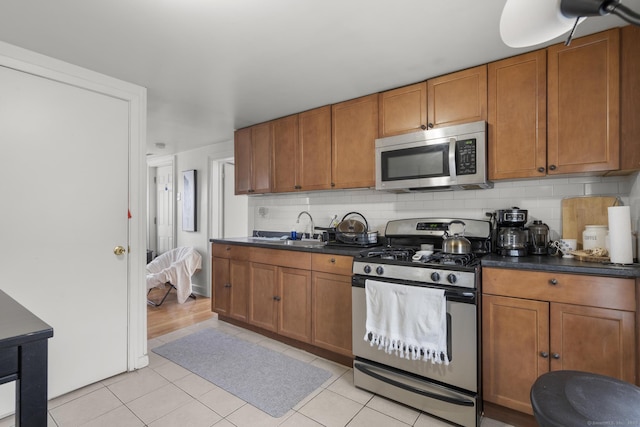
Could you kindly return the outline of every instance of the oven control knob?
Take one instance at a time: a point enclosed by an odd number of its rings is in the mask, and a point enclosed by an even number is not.
[[[376,273],[379,275],[382,275],[384,272],[384,270],[382,266],[378,266],[376,269]]]
[[[371,273],[371,269],[370,265],[365,265],[363,271],[364,269],[364,273],[368,274]]]
[[[438,282],[440,279],[440,274],[437,272],[433,272],[430,277],[433,282]]]
[[[457,280],[457,277],[452,273],[453,274],[449,274],[447,277],[448,282],[452,284],[455,284]]]

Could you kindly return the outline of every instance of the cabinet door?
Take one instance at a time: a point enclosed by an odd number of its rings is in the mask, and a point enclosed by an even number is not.
[[[229,260],[224,258],[212,257],[212,293],[213,297],[211,302],[213,311],[219,314],[225,315],[229,315],[230,291],[231,286],[229,276]]]
[[[273,121],[273,139],[272,144],[273,152],[272,156],[273,160],[273,192],[289,192],[297,190],[296,169],[296,161],[298,154],[298,115],[293,115]]]
[[[541,177],[546,175],[546,116],[546,50],[541,50],[488,64],[488,151],[489,179],[493,180],[518,178]]]
[[[331,106],[325,106],[299,114],[298,162],[298,175],[297,184],[302,191],[331,189]]]
[[[277,274],[278,267],[273,265],[260,264],[251,262],[250,265],[250,287],[249,310],[249,323],[274,332],[277,332],[277,299],[279,299],[278,291]]]
[[[531,386],[539,376],[549,370],[549,304],[545,302],[488,295],[483,295],[482,331],[483,335],[483,387],[485,400],[519,411],[532,414],[529,395]]]
[[[230,291],[229,316],[242,321],[248,321],[248,308],[249,286],[249,263],[246,261],[231,259],[229,262],[229,274],[231,286]]]
[[[590,372],[613,377],[635,384],[635,325],[635,314],[631,312],[567,304],[551,303],[551,370],[576,370]]]
[[[640,56],[637,49],[640,45],[640,26],[628,25],[621,28],[621,75],[620,79],[621,107],[620,116],[621,126],[620,169],[627,171],[640,169],[640,150],[637,143],[640,139],[640,122],[637,118],[640,110]]]
[[[235,194],[248,194],[251,189],[252,163],[251,132],[252,134],[251,128],[245,128],[236,131],[234,135],[234,150],[235,172]]]
[[[379,137],[384,137],[418,131],[427,129],[427,87],[426,82],[421,82],[416,84],[380,93],[379,98]]]
[[[435,78],[427,81],[428,97],[428,128],[440,127],[482,120],[487,120],[487,68],[485,64],[477,67]]]
[[[267,193],[271,191],[271,159],[272,153],[271,149],[272,139],[272,122],[267,122],[252,127],[252,186],[251,193]]]
[[[278,318],[278,333],[300,341],[309,343],[311,340],[311,271],[287,268],[279,268]]]
[[[347,276],[318,272],[312,272],[312,279],[312,332],[312,344],[347,356],[352,357],[352,328],[351,313],[352,309],[351,296],[351,276]]]
[[[615,170],[619,168],[619,35],[619,30],[615,29],[593,35],[574,39],[569,47],[561,44],[548,47],[548,174],[558,174]]]
[[[332,105],[332,187],[339,188],[352,188],[373,187],[375,183],[375,140],[378,136],[378,98],[376,94]]]

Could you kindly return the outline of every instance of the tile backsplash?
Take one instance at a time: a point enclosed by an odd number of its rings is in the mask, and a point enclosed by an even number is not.
[[[549,226],[552,240],[561,237],[561,202],[562,198],[590,195],[617,195],[625,206],[630,203],[630,193],[637,180],[637,173],[630,176],[612,177],[593,177],[549,178],[537,180],[495,182],[493,189],[459,191],[425,192],[398,194],[372,190],[337,190],[322,192],[299,193],[253,196],[249,198],[249,230],[290,231],[294,226],[298,232],[308,231],[309,221],[307,216],[302,216],[298,225],[295,220],[301,211],[308,211],[312,216],[316,226],[327,227],[335,214],[340,221],[347,212],[357,211],[366,217],[370,228],[383,234],[388,220],[417,217],[451,217],[477,219],[488,219],[485,213],[516,206],[528,210],[529,221],[541,220]],[[638,209],[632,208],[632,229],[638,226]]]

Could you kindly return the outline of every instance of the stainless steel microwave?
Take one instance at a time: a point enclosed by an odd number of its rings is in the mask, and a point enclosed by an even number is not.
[[[440,190],[475,189],[491,188],[493,184],[487,179],[487,153],[486,140],[487,126],[485,121],[474,122],[378,139],[375,141],[376,171],[376,189],[402,192]]]

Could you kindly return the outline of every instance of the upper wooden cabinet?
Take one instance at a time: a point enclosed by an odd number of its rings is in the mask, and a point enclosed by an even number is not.
[[[427,129],[427,86],[426,82],[421,82],[416,84],[380,93],[379,96],[379,137],[385,137],[418,131]]]
[[[298,114],[299,131],[297,164],[298,168],[297,183],[300,191],[323,190],[331,188],[331,106],[325,106]]]
[[[375,140],[378,136],[378,95],[374,94],[332,105],[332,188],[354,188],[373,187],[375,183]]]
[[[327,106],[290,116],[273,121],[273,175],[273,192],[310,191],[312,190],[331,189],[331,106]]]
[[[619,28],[572,40],[570,47],[560,44],[548,47],[548,133],[547,152],[548,174],[563,174],[581,172],[611,171],[619,168],[620,100],[619,84],[620,80],[620,43]]]
[[[482,120],[488,121],[488,175],[491,180],[533,178],[562,174],[622,174],[640,170],[640,120],[635,120],[640,106],[640,56],[636,53],[640,40],[640,28],[630,25],[575,39],[570,46],[559,44],[548,48],[449,74],[411,85],[312,110],[236,131],[235,138],[236,194],[322,190],[332,188],[366,188],[375,186],[375,138]]]
[[[487,65],[480,66],[431,79],[427,81],[380,93],[379,131],[380,137],[396,135],[434,128],[482,120],[487,120]]]
[[[638,143],[640,139],[640,121],[637,114],[640,110],[640,56],[638,52],[640,44],[640,27],[629,25],[621,28],[621,71],[620,75],[621,95],[621,110],[620,114],[621,128],[620,169],[624,172],[640,170],[640,149]]]
[[[541,50],[488,64],[488,151],[489,179],[493,180],[544,176],[546,172],[546,157],[547,149],[546,126],[547,119],[546,108],[546,50]]]
[[[254,194],[267,193],[271,191],[271,154],[272,132],[272,122],[267,122],[247,128],[236,131],[234,139],[234,156],[236,164],[235,171],[235,194]]]
[[[288,192],[296,190],[298,185],[296,179],[298,148],[298,114],[273,121],[273,129],[272,154],[273,164],[272,179],[274,192]]]
[[[483,65],[427,80],[427,91],[428,95],[427,108],[428,128],[434,128],[476,121],[487,120],[487,65]]]

